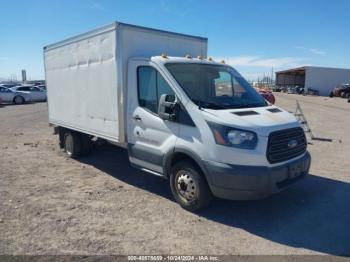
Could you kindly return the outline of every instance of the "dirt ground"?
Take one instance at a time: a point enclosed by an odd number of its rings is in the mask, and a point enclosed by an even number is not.
[[[295,111],[295,100],[299,99],[315,136],[322,138],[331,138],[333,142],[313,141],[309,148],[313,159],[310,176],[282,192],[267,199],[255,201],[229,201],[216,199],[209,208],[195,214],[183,210],[174,201],[171,195],[168,181],[131,168],[125,150],[107,145],[94,150],[90,156],[75,160],[68,159],[59,149],[57,140],[48,124],[46,103],[15,106],[10,105],[0,108],[0,254],[201,254],[316,254],[350,255],[350,105],[344,99],[276,94],[277,104],[290,111]]]

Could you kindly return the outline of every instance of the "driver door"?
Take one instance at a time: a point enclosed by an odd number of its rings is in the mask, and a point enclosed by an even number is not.
[[[127,127],[128,147],[129,159],[131,163],[141,168],[145,168],[163,175],[163,163],[164,155],[169,152],[174,148],[179,131],[179,124],[175,122],[161,119],[158,115],[158,105],[159,99],[162,94],[175,95],[170,85],[162,74],[152,62],[144,60],[131,60],[129,63],[128,73],[127,116]]]
[[[33,100],[38,101],[42,101],[46,99],[46,96],[45,91],[42,90],[36,87],[30,87],[30,89],[31,95]]]

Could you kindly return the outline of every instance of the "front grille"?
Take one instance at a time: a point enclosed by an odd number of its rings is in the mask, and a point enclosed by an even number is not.
[[[294,128],[288,129],[272,132],[269,136],[268,141],[267,154],[267,158],[270,163],[276,163],[288,160],[298,156],[302,154],[306,151],[307,143],[305,135],[303,129],[298,127],[299,128]],[[291,146],[292,143],[295,146]]]

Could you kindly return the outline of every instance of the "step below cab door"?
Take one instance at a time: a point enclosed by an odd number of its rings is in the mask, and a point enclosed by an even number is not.
[[[171,152],[174,148],[179,131],[179,124],[170,120],[163,120],[158,115],[158,106],[159,100],[162,94],[166,94],[176,96],[166,78],[156,67],[151,61],[145,60],[130,60],[128,68],[127,107],[127,134],[129,159],[131,163],[141,168],[145,168],[163,175],[163,162],[165,154]]]

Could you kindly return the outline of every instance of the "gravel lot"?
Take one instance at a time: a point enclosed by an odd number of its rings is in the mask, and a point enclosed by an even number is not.
[[[309,148],[313,159],[310,176],[281,193],[264,200],[252,201],[235,201],[215,200],[211,207],[196,214],[190,213],[180,208],[171,197],[168,181],[131,168],[125,151],[116,147],[107,145],[96,149],[90,156],[75,160],[68,159],[59,149],[57,139],[47,124],[47,104],[10,105],[0,108],[0,254],[218,254],[316,254],[350,255],[350,105],[344,99],[276,94],[277,104],[290,111],[295,111],[295,99],[299,99],[315,135],[321,138],[331,138],[333,142],[313,141]]]

